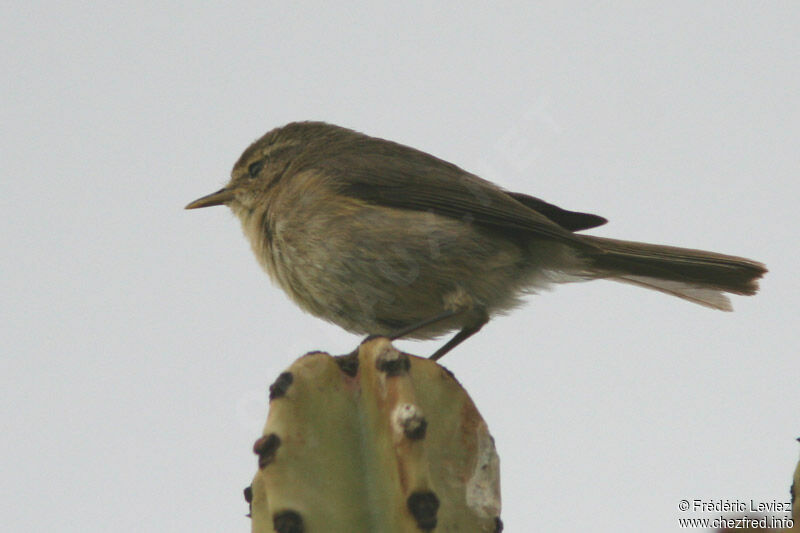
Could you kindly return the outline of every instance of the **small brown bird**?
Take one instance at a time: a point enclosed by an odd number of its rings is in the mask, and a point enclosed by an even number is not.
[[[319,122],[297,122],[272,130],[252,144],[235,163],[228,185],[185,206],[189,209],[227,204],[240,220],[258,260],[275,282],[304,310],[355,333],[427,339],[458,329],[458,333],[431,357],[437,359],[477,331],[493,316],[519,306],[522,296],[556,283],[601,279],[614,280],[664,292],[704,306],[727,311],[732,309],[726,293],[753,295],[758,289],[757,281],[767,271],[763,264],[752,260],[710,252],[575,234],[607,222],[596,215],[565,210],[532,196],[507,191],[452,164],[412,148],[333,125]]]

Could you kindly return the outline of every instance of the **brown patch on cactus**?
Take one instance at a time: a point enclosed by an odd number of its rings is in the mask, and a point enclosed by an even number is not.
[[[484,423],[481,417],[473,405],[464,403],[460,411],[460,426],[463,430],[461,433],[461,443],[465,448],[471,457],[477,452],[477,443],[474,437]]]
[[[277,434],[271,433],[271,434],[263,436],[254,443],[253,450],[259,457],[259,461],[258,462],[259,468],[263,468],[274,461],[277,450],[280,447],[281,441]]]
[[[410,362],[408,356],[404,353],[398,351],[390,345],[383,349],[376,359],[376,368],[380,371],[385,373],[389,377],[395,377],[407,373],[410,368]]]
[[[296,512],[292,510],[287,510],[276,513],[273,517],[273,524],[274,530],[278,533],[302,533],[305,531],[302,517]]]
[[[290,372],[283,372],[278,377],[269,387],[269,400],[271,401],[277,398],[283,397],[287,392],[293,381],[293,374]]]
[[[357,374],[359,366],[358,353],[357,351],[346,355],[338,356],[334,357],[334,361],[339,367],[342,372],[351,377],[355,377]]]
[[[437,524],[437,514],[440,502],[435,493],[431,491],[418,491],[411,494],[407,500],[407,506],[415,520],[419,528],[423,530],[431,530],[435,528]]]

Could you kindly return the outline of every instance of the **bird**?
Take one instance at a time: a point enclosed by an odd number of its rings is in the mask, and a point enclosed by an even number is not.
[[[713,309],[732,311],[728,294],[754,295],[767,267],[758,261],[706,251],[593,236],[581,232],[608,222],[599,215],[567,210],[533,196],[507,190],[424,151],[324,122],[305,120],[273,129],[251,144],[234,164],[229,182],[219,190],[187,204],[186,210],[227,204],[238,219],[260,265],[301,309],[356,334],[431,339],[453,331],[457,332],[430,357],[436,360],[479,331],[491,318],[510,312],[521,304],[525,296],[561,283],[606,279],[658,291]]]

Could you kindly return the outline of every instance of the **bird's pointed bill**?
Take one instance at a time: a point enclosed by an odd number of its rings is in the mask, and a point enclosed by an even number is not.
[[[213,193],[205,196],[204,196],[188,204],[184,209],[192,209],[201,208],[225,204],[234,198],[234,189],[223,188]]]

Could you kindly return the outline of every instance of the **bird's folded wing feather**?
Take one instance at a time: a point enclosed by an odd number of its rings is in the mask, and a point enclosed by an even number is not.
[[[379,205],[430,212],[501,230],[523,231],[544,238],[553,239],[592,247],[571,232],[604,224],[606,219],[595,215],[567,211],[533,197],[516,193],[509,193],[497,186],[433,156],[399,144],[384,142],[378,143],[367,137],[363,143],[342,147],[330,146],[323,150],[328,153],[319,153],[314,166],[336,175],[340,193]]]

